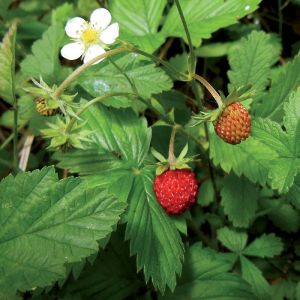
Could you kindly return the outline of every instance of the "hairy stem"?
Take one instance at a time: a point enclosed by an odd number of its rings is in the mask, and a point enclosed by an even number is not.
[[[70,74],[60,85],[57,89],[55,93],[55,97],[59,97],[70,84],[83,72],[96,62],[101,59],[110,57],[117,54],[127,51],[128,51],[128,47],[119,47],[121,48],[114,49],[106,52],[106,53],[99,55],[93,59],[77,68],[77,69]]]
[[[173,126],[172,130],[169,144],[168,161],[171,167],[173,166],[175,162],[174,149],[175,137],[177,128],[176,124],[175,126]]]
[[[206,79],[199,75],[195,74],[194,77],[194,78],[202,84],[210,93],[216,101],[218,105],[219,109],[220,108],[224,105],[223,104],[221,97],[218,92],[214,89]]]

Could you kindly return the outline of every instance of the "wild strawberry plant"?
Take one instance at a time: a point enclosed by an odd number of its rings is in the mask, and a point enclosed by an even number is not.
[[[0,5],[0,31],[2,38],[0,53],[0,155],[0,269],[0,299],[292,299],[300,299],[299,248],[298,233],[300,222],[300,83],[299,30],[292,16],[300,12],[299,1],[224,0],[147,0],[71,1],[1,0]]]

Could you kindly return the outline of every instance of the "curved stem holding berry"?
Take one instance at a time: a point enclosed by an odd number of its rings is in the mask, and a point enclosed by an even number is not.
[[[176,124],[175,126],[172,127],[172,130],[169,144],[168,161],[171,169],[175,164],[176,160],[175,161],[174,148],[175,139],[177,128]]]

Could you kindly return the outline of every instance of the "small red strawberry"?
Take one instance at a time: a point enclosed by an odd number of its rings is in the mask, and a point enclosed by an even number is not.
[[[214,123],[215,132],[216,132],[218,136],[226,142],[232,144],[238,144],[242,141],[248,138],[250,134],[251,121],[251,117],[247,109],[239,102],[233,102],[228,105],[223,109],[218,118]]]
[[[172,170],[168,169],[168,170],[161,174],[155,177],[154,184],[154,190],[158,201],[165,210],[170,214],[179,214],[187,210],[190,206],[196,202],[196,197],[198,188],[198,184],[196,178],[195,173],[189,169],[178,169]]]

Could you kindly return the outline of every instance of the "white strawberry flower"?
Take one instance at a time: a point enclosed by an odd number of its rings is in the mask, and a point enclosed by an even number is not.
[[[111,21],[111,15],[109,11],[103,8],[100,8],[93,11],[90,17],[90,22],[85,21],[83,18],[79,17],[72,18],[67,23],[65,27],[66,34],[74,41],[66,45],[61,50],[61,55],[68,60],[74,60],[82,57],[85,64],[97,56],[105,53],[108,45],[113,44],[119,35],[119,26],[117,22],[110,25]],[[102,59],[101,59],[95,63],[99,63]]]

